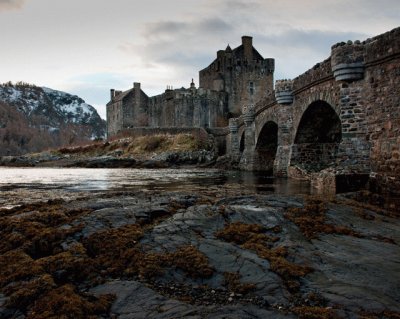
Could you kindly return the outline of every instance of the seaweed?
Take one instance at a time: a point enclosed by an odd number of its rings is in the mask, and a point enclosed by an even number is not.
[[[304,306],[298,306],[300,307],[295,307],[291,309],[291,311],[298,315],[300,319],[338,319],[340,318],[335,310],[329,307]]]
[[[300,286],[297,281],[298,278],[306,275],[312,271],[312,268],[305,266],[295,264],[287,260],[288,252],[287,248],[282,246],[272,247],[272,244],[278,241],[278,237],[270,236],[264,233],[266,229],[263,226],[255,224],[246,224],[238,222],[228,224],[220,231],[215,234],[217,238],[240,245],[242,248],[255,251],[260,258],[267,259],[270,263],[270,269],[281,277],[284,281],[289,291],[296,292]]]
[[[284,215],[289,220],[296,224],[305,237],[310,240],[317,238],[321,234],[333,234],[346,235],[360,238],[363,237],[361,234],[345,226],[339,226],[327,223],[326,213],[327,211],[327,203],[318,199],[308,199],[302,208],[294,207],[290,207]]]

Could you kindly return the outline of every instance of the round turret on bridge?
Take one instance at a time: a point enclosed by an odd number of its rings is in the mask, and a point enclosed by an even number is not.
[[[331,59],[331,64],[333,73],[336,81],[353,81],[363,79],[364,75],[364,46],[358,41],[353,42],[351,41],[346,42],[348,43],[342,42],[332,46]]]

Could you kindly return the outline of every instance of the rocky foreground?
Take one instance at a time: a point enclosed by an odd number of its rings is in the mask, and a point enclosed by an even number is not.
[[[139,192],[129,193],[108,193],[71,200],[51,200],[0,211],[0,318],[90,318],[295,318],[400,318],[400,222],[397,216],[375,207],[361,204],[343,196],[329,200],[313,197],[239,194],[234,190],[211,189],[194,194],[178,192],[170,193]]]

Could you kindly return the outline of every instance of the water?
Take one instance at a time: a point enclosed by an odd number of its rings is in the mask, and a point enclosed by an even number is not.
[[[212,187],[218,187],[222,188],[230,187],[249,192],[259,193],[298,194],[310,194],[310,187],[307,182],[273,178],[260,173],[233,171],[224,171],[212,169],[101,169],[61,168],[2,168],[0,170],[0,207],[11,207],[17,204],[38,200],[43,200],[60,197],[65,198],[72,198],[93,193],[113,191],[132,191],[136,190],[155,191],[187,191],[206,190]]]

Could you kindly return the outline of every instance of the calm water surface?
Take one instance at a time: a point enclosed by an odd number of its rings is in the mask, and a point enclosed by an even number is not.
[[[229,171],[223,171],[212,169],[159,169],[155,170],[147,169],[92,169],[70,168],[2,168],[0,170],[0,207],[13,206],[18,198],[28,200],[34,200],[43,197],[67,197],[80,192],[86,193],[115,191],[144,190],[187,191],[199,189],[205,189],[216,186],[241,188],[259,193],[300,194],[308,194],[310,190],[309,184],[305,182],[273,178],[260,173]]]

